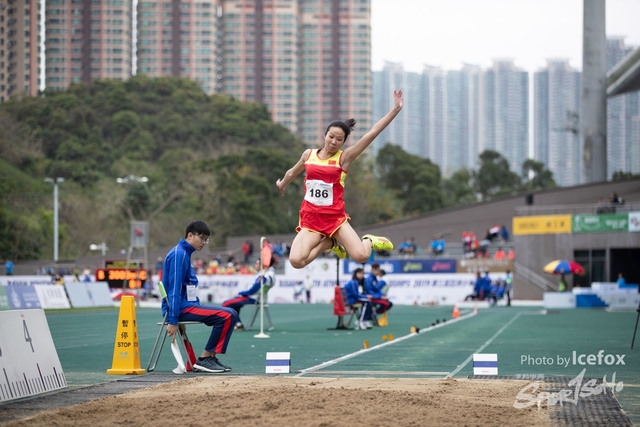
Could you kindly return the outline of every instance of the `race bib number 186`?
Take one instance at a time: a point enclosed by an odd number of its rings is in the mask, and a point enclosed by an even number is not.
[[[305,200],[315,205],[320,206],[331,206],[333,203],[333,184],[329,183],[319,180],[307,180],[306,185],[306,189]]]

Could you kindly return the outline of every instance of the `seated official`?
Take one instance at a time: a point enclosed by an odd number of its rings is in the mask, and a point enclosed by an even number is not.
[[[393,305],[384,294],[382,291],[382,287],[378,279],[382,271],[378,263],[371,263],[371,273],[364,281],[364,293],[370,296],[370,300],[376,309],[376,314],[381,314],[389,310]]]
[[[259,303],[259,300],[249,297],[252,295],[259,293],[262,285],[264,285],[263,295],[266,297],[268,290],[275,285],[275,271],[274,267],[275,261],[275,257],[271,256],[270,263],[268,269],[265,271],[260,271],[260,260],[256,260],[256,270],[258,270],[254,283],[249,289],[239,292],[237,296],[223,302],[223,307],[228,307],[234,309],[238,315],[238,320],[234,328],[234,329],[243,331],[244,327],[240,319],[240,311],[243,306],[248,304],[253,305]]]
[[[361,268],[356,268],[353,274],[351,281],[344,285],[345,292],[347,297],[348,303],[351,307],[357,304],[362,304],[362,308],[359,317],[356,321],[356,329],[368,329],[372,328],[372,307],[369,296],[360,293],[358,289],[362,286],[364,279],[364,270]]]

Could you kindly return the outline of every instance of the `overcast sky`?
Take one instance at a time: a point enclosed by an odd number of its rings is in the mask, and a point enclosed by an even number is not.
[[[580,69],[582,60],[582,34],[583,0],[372,0],[372,69],[379,72],[386,61],[402,63],[406,71],[421,72],[424,64],[441,66],[445,69],[458,69],[465,63],[489,66],[493,58],[513,58],[517,66],[533,71],[545,65],[547,58],[569,58],[571,65]],[[606,36],[624,36],[628,45],[640,46],[640,0],[606,0]]]

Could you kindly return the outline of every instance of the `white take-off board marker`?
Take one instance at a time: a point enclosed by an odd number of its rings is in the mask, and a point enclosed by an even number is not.
[[[498,354],[473,354],[473,365],[474,375],[498,375]]]
[[[266,352],[266,373],[290,373],[291,361],[290,352]]]

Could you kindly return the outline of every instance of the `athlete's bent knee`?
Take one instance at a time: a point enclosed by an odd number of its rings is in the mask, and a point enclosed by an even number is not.
[[[296,257],[290,257],[289,260],[290,263],[294,268],[299,269],[304,268],[306,265],[305,260],[300,259]]]
[[[365,263],[369,258],[370,254],[366,254],[363,250],[363,252],[359,252],[353,253],[349,253],[350,257],[355,261],[358,263]]]

